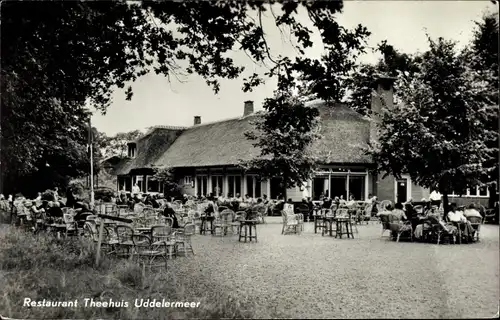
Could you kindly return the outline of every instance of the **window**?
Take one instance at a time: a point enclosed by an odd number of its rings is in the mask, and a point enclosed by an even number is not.
[[[205,196],[207,195],[208,187],[208,177],[206,176],[197,176],[196,180],[197,184],[197,195]]]
[[[213,176],[211,177],[212,187],[212,191],[211,191],[214,195],[215,196],[219,197],[219,196],[223,195],[224,190],[223,185],[223,176]]]
[[[136,176],[135,178],[135,182],[136,182],[140,189],[140,192],[144,192],[145,188],[144,190],[144,185],[143,176]]]
[[[341,197],[345,200],[349,199],[348,198],[347,191],[347,176],[332,176],[331,178],[330,193],[330,198]]]
[[[128,157],[133,158],[135,158],[136,152],[136,144],[134,143],[129,143],[128,146]]]
[[[257,176],[252,175],[248,175],[246,178],[246,184],[247,188],[246,192],[249,196],[253,198],[257,198],[261,197],[261,183]]]
[[[328,188],[328,177],[314,177],[313,180],[313,199],[316,200],[321,200],[321,197],[324,197]]]
[[[126,177],[118,177],[118,189],[119,191],[126,190],[127,190],[126,187],[127,183],[126,185]],[[130,186],[130,183],[129,184]]]
[[[183,185],[188,185],[192,183],[192,177],[190,176],[185,176],[184,179],[183,183],[185,184]]]
[[[228,176],[228,196],[236,196],[236,194],[239,194],[241,197],[241,176]]]
[[[486,196],[484,197],[488,196],[489,192],[488,188],[487,186],[483,186],[479,188],[479,196]]]
[[[455,191],[448,195],[450,196],[455,197],[467,196],[465,197],[489,197],[489,191],[487,186],[480,186],[482,187],[477,186],[477,187],[468,188],[461,191]]]
[[[350,176],[349,179],[349,186],[348,190],[349,194],[353,194],[355,200],[364,200],[365,194],[365,177],[363,176]]]
[[[151,178],[148,179],[147,190],[149,192],[159,192],[159,183],[158,181]]]

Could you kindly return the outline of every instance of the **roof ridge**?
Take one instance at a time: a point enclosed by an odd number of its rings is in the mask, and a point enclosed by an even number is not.
[[[256,116],[260,113],[257,112],[255,112],[248,115],[235,117],[228,118],[224,119],[216,120],[199,124],[194,125],[189,127],[187,127],[187,129],[201,127],[206,125],[210,125],[224,122],[236,120],[239,120],[254,116]]]

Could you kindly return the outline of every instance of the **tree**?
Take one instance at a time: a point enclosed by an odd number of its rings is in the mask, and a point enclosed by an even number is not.
[[[355,67],[351,73],[350,77],[345,82],[345,86],[351,92],[346,97],[346,101],[349,107],[363,115],[371,115],[371,98],[374,93],[373,85],[378,75],[381,74],[392,77],[397,77],[399,73],[403,73],[407,72],[411,75],[418,71],[419,56],[413,56],[400,52],[391,45],[384,41],[377,46],[376,52],[381,52],[382,58],[375,64],[361,64]],[[396,85],[394,91],[396,99],[398,97],[398,89]]]
[[[481,21],[476,22],[476,28],[470,48],[463,53],[464,59],[469,62],[470,66],[478,72],[487,71],[491,76],[485,78],[492,94],[488,97],[497,107],[499,103],[498,94],[498,77],[499,73],[498,56],[498,42],[499,38],[498,27],[498,14],[492,13],[483,17]],[[499,134],[495,134],[491,139],[485,142],[491,153],[491,159],[484,165],[492,169],[484,175],[482,182],[490,184],[490,197],[489,206],[493,207],[494,203],[498,200],[497,192],[499,184],[499,155],[496,148],[499,146]],[[498,133],[498,126],[499,122],[498,113],[496,113],[491,118],[488,125]]]
[[[490,99],[492,92],[485,80],[492,74],[472,69],[456,51],[455,43],[440,38],[436,41],[429,39],[430,49],[422,55],[418,67],[420,71],[411,76],[402,74],[399,80],[400,95],[404,103],[394,107],[389,113],[386,109],[381,116],[379,143],[373,146],[370,152],[378,166],[377,171],[399,177],[406,172],[416,184],[429,188],[437,186],[443,197],[444,210],[448,210],[448,194],[452,191],[459,193],[467,188],[479,185],[484,174],[490,170],[486,165],[491,160],[492,154],[486,143],[498,133],[489,124],[490,119],[498,112],[498,105],[494,105]]]
[[[124,157],[127,156],[127,143],[138,139],[144,134],[138,130],[123,133],[119,133],[114,136],[110,137],[106,137],[102,139],[102,143],[100,145],[105,159],[114,156]]]
[[[181,79],[184,74],[198,74],[217,93],[220,88],[220,79],[234,79],[245,75],[244,91],[249,91],[269,78],[278,78],[278,87],[291,89],[296,81],[297,74],[303,74],[306,80],[322,79],[321,83],[312,87],[321,95],[332,99],[340,95],[339,77],[330,68],[349,67],[352,61],[341,58],[359,45],[360,38],[368,32],[360,26],[350,33],[336,23],[334,15],[342,10],[342,1],[260,2],[135,2],[125,1],[103,2],[77,1],[3,1],[2,6],[1,63],[1,77],[2,129],[1,134],[3,183],[12,188],[23,187],[29,184],[19,182],[44,168],[46,157],[59,142],[54,136],[71,139],[68,143],[80,149],[85,147],[85,137],[77,134],[87,124],[86,106],[93,106],[103,113],[110,104],[113,90],[124,88],[139,77],[151,72]],[[262,21],[265,14],[271,14],[277,27],[290,29],[296,51],[300,54],[313,45],[311,35],[313,30],[299,19],[299,12],[305,11],[314,29],[319,31],[326,53],[326,62],[289,56],[274,56],[265,35]],[[267,65],[270,70],[264,75],[244,74],[245,68],[230,58],[233,49],[244,50],[255,62]],[[133,97],[132,87],[128,86],[125,92],[128,99]],[[77,175],[80,171],[63,173]]]
[[[163,184],[164,188],[164,195],[167,197],[175,197],[180,195],[181,187],[175,180],[175,171],[171,168],[160,168],[156,170],[153,179],[157,180],[161,184]]]
[[[244,133],[248,139],[255,141],[254,146],[261,150],[260,156],[249,161],[241,161],[240,165],[247,170],[255,170],[259,172],[262,179],[281,178],[284,189],[284,196],[286,200],[286,188],[291,188],[298,185],[310,178],[316,163],[314,156],[307,150],[318,136],[314,131],[319,121],[319,113],[317,109],[307,107],[299,100],[290,94],[282,92],[277,92],[275,97],[266,99],[264,105],[267,112],[260,115],[254,123],[257,130]]]

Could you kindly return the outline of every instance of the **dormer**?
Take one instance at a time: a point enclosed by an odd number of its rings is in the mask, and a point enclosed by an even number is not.
[[[137,150],[137,146],[136,142],[130,142],[126,145],[128,146],[128,151],[127,156],[130,158],[135,158]]]

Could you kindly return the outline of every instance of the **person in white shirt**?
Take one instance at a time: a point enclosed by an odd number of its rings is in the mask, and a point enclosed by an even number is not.
[[[132,193],[135,194],[141,193],[139,192],[141,191],[139,185],[138,187],[137,181],[132,188]]]
[[[38,202],[42,200],[42,195],[39,191],[38,194],[38,195],[35,200],[36,201]]]
[[[434,205],[439,207],[441,203],[441,201],[442,195],[435,189],[434,188],[429,197],[430,202],[431,200],[431,205],[435,206]]]
[[[466,210],[465,209],[463,215],[467,218],[471,217],[475,217],[482,218],[481,214],[479,212],[476,208],[474,204],[475,203],[471,203]]]
[[[356,205],[356,202],[353,195],[351,195],[349,200],[346,204],[347,207],[352,207]]]
[[[462,211],[457,210],[456,203],[455,205],[454,203],[450,205],[450,211],[449,211],[447,216],[449,221],[454,222],[463,222],[467,221],[466,217],[463,215]]]

